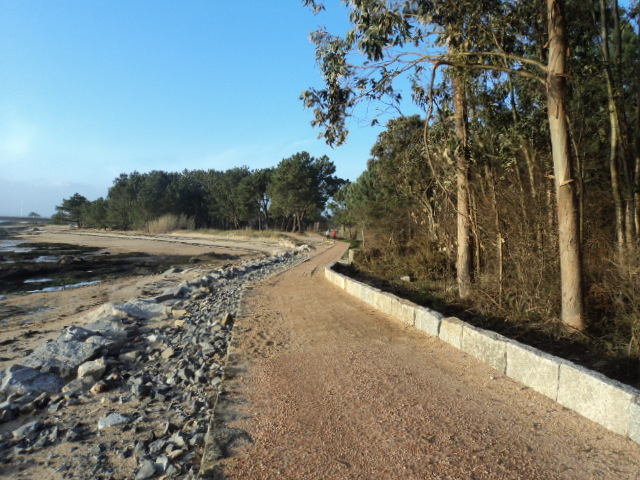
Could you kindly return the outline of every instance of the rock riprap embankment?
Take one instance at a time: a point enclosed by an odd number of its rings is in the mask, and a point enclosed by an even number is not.
[[[85,315],[81,326],[67,326],[55,340],[39,345],[23,361],[0,372],[0,472],[17,478],[30,478],[30,469],[37,468],[50,472],[50,478],[97,479],[197,478],[204,443],[222,378],[233,324],[246,285],[308,259],[309,246],[302,246],[287,253],[247,263],[210,270],[201,267],[184,271],[176,268],[164,273],[162,281],[146,289],[155,292],[153,297],[103,305]],[[195,273],[201,276],[180,283],[182,276]]]

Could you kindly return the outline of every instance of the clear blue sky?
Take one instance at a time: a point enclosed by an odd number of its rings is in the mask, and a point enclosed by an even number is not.
[[[324,24],[330,32],[343,31],[349,25],[342,5],[316,16],[298,0],[249,0],[242,2],[213,0],[0,0],[0,216],[35,213],[49,217],[60,202],[78,192],[92,200],[105,195],[119,173],[205,169],[225,170],[236,166],[269,167],[299,151],[307,151],[316,157],[325,154],[338,166],[337,175],[354,181],[365,168],[371,146],[382,129],[370,127],[368,122],[350,121],[351,135],[346,145],[333,150],[317,139],[318,130],[311,128],[312,112],[304,109],[299,97],[301,90],[322,84],[308,32]]]

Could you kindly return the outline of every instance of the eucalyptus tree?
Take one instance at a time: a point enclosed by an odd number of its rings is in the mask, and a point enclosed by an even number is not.
[[[469,280],[467,263],[468,255],[469,215],[464,202],[468,201],[467,164],[465,157],[468,148],[465,121],[465,102],[461,71],[488,70],[530,79],[542,86],[545,92],[554,170],[557,208],[563,323],[577,329],[584,329],[583,279],[576,183],[565,106],[567,72],[565,65],[568,49],[563,0],[547,0],[547,39],[548,51],[545,59],[543,45],[539,45],[540,57],[523,56],[517,48],[521,34],[503,19],[518,19],[519,3],[503,2],[362,0],[345,1],[352,27],[343,37],[332,35],[325,30],[314,31],[312,38],[316,45],[316,57],[324,78],[324,88],[305,91],[302,96],[305,106],[313,109],[315,117],[311,124],[324,128],[320,135],[330,144],[342,144],[347,138],[347,119],[361,101],[384,100],[397,103],[401,99],[392,82],[399,77],[408,76],[413,83],[414,100],[424,105],[427,80],[425,73],[432,65],[431,82],[435,79],[435,69],[444,66],[454,67],[454,103],[456,111],[456,135],[459,140],[457,160],[458,192],[458,282],[460,296],[467,296]],[[322,1],[302,0],[317,12],[323,8]],[[426,127],[431,123],[428,115]]]

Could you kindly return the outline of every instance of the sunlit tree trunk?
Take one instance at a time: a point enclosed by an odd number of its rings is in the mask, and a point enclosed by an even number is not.
[[[557,203],[558,231],[561,276],[562,310],[561,319],[564,324],[582,331],[585,325],[584,315],[582,260],[579,230],[579,220],[577,196],[577,183],[574,177],[569,137],[564,105],[566,82],[565,62],[567,53],[567,44],[565,34],[564,4],[562,0],[547,0],[548,16],[549,51],[547,85],[547,106],[554,167],[555,186]]]
[[[622,194],[619,167],[619,153],[620,149],[619,144],[620,135],[618,114],[615,97],[615,91],[611,66],[611,61],[609,49],[609,33],[607,25],[606,10],[606,4],[605,0],[600,0],[601,20],[602,52],[605,65],[605,78],[607,86],[609,119],[610,125],[610,150],[609,161],[612,193],[614,202],[615,212],[615,220],[616,246],[618,251],[619,259],[624,258],[624,253],[626,244],[625,231],[625,211]]]
[[[471,292],[471,267],[472,255],[469,198],[469,168],[467,136],[466,114],[464,82],[457,71],[453,77],[453,94],[455,129],[459,144],[458,152],[456,158],[457,200],[457,264],[456,262],[458,290],[460,298],[467,298]]]
[[[635,218],[635,227],[636,231],[640,236],[640,86],[638,88],[636,111],[635,154],[634,182]],[[637,70],[638,84],[640,85],[640,63]]]
[[[503,247],[503,239],[499,209],[498,210],[497,191],[495,177],[491,167],[485,165],[486,176],[489,180],[491,205],[493,212],[494,220],[494,224],[496,232],[496,250],[497,270],[499,290],[499,296],[498,300],[500,305],[502,304],[503,294],[503,278],[504,274]]]

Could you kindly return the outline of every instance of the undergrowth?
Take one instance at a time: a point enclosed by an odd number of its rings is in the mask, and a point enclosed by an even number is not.
[[[507,296],[501,299],[491,285],[477,281],[472,297],[463,301],[457,297],[457,287],[453,276],[456,272],[440,263],[432,263],[430,267],[422,266],[422,272],[416,275],[415,260],[406,256],[383,255],[369,252],[366,256],[359,253],[351,266],[340,266],[344,273],[363,282],[449,316],[455,316],[475,326],[496,332],[525,344],[600,372],[612,378],[636,387],[640,387],[640,355],[638,344],[640,337],[640,295],[637,277],[639,269],[625,272],[627,282],[621,280],[621,269],[610,269],[600,275],[598,283],[592,281],[587,297],[590,315],[587,329],[582,333],[565,328],[559,320],[559,313],[550,305],[556,300],[547,298],[524,300]],[[407,275],[411,278],[410,282],[399,280]]]

